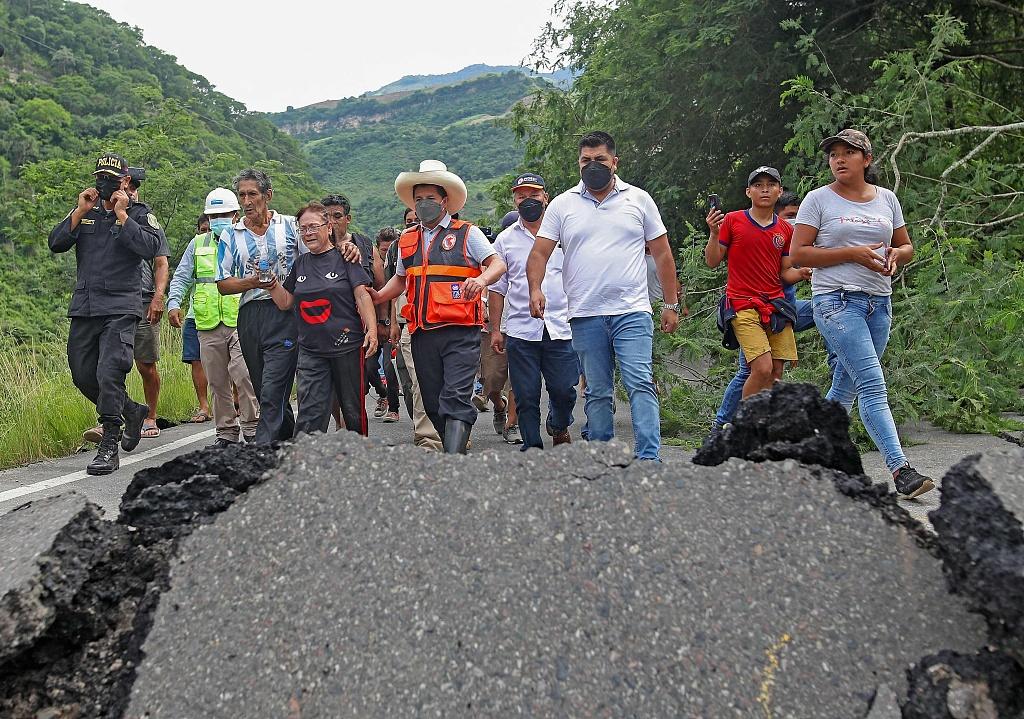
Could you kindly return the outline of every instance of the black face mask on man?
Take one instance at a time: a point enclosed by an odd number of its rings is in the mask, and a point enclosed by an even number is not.
[[[430,225],[442,217],[444,212],[443,206],[439,203],[431,199],[424,199],[416,202],[415,206],[416,214],[420,221],[426,225]]]
[[[103,201],[109,201],[114,193],[120,189],[121,180],[107,175],[100,175],[96,177],[95,187]]]
[[[581,174],[584,184],[590,189],[594,191],[599,191],[605,189],[610,183],[612,179],[612,170],[601,162],[595,160],[586,164],[583,168]]]
[[[520,217],[526,222],[535,222],[541,218],[544,212],[545,206],[543,201],[535,198],[526,198],[517,207]]]

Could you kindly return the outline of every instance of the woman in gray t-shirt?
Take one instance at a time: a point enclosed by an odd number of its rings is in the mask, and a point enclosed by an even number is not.
[[[872,148],[867,136],[857,130],[847,129],[822,141],[820,148],[826,153],[834,182],[809,192],[799,209],[792,244],[792,263],[813,268],[812,289],[815,323],[837,360],[827,398],[842,403],[849,413],[857,399],[863,423],[891,470],[898,493],[910,498],[933,489],[933,481],[911,468],[903,451],[889,404],[881,361],[889,336],[891,321],[891,278],[898,266],[910,262],[914,253],[898,199],[892,192],[868,181],[872,160]]]

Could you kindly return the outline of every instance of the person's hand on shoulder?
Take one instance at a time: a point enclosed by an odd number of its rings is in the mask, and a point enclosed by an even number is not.
[[[362,255],[360,250],[356,244],[350,241],[344,241],[337,246],[339,251],[345,260],[351,263],[357,264],[361,264],[362,260]]]

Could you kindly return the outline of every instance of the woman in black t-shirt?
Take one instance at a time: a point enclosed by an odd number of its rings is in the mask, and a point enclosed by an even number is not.
[[[367,288],[373,283],[369,273],[360,265],[346,261],[332,243],[326,208],[318,203],[309,203],[296,214],[298,230],[309,252],[298,257],[283,284],[274,284],[269,291],[276,305],[283,310],[295,308],[299,319],[297,376],[299,390],[296,432],[327,432],[331,413],[332,397],[337,396],[347,429],[367,435],[367,421],[363,396],[365,358],[375,355],[378,347],[376,312]]]

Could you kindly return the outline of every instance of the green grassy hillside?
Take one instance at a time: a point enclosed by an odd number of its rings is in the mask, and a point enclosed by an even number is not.
[[[467,206],[461,215],[470,220],[489,214],[495,205],[485,192],[490,182],[515,168],[522,161],[522,150],[516,143],[512,131],[499,122],[515,104],[548,83],[516,72],[480,76],[463,83],[381,96],[367,96],[311,106],[269,116],[276,125],[303,142],[317,180],[331,190],[344,192],[352,200],[355,221],[367,232],[400,222],[403,208],[392,190],[397,173],[416,168],[422,159],[440,159],[465,180],[470,191]]]
[[[275,204],[283,210],[294,210],[299,203],[320,193],[300,146],[261,115],[248,112],[242,104],[214,90],[206,79],[185,69],[171,56],[142,42],[140,30],[115,21],[106,13],[86,5],[60,0],[10,0],[0,4],[0,41],[7,51],[0,61],[0,283],[0,332],[23,340],[62,332],[63,318],[74,275],[74,255],[52,256],[44,243],[50,229],[73,207],[77,194],[91,183],[95,157],[108,150],[122,153],[131,164],[148,168],[150,178],[142,187],[142,198],[153,207],[176,253],[191,236],[205,194],[214,186],[228,184],[236,171],[252,164],[270,171],[275,184]]]

